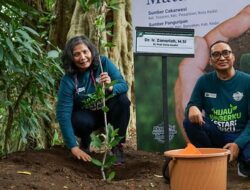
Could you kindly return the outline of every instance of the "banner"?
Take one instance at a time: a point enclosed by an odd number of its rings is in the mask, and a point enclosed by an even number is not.
[[[194,29],[194,36],[201,36],[196,39],[195,45],[196,47],[195,58],[182,58],[177,56],[168,58],[168,67],[167,71],[168,85],[168,93],[167,97],[162,97],[161,60],[161,56],[144,56],[135,54],[135,84],[137,135],[137,148],[143,150],[164,152],[164,142],[165,144],[162,111],[163,98],[168,98],[168,118],[170,149],[185,147],[185,143],[181,129],[184,108],[191,90],[199,76],[205,71],[208,64],[208,49],[210,41],[206,41],[203,37],[212,31],[212,35],[207,36],[209,40],[218,39],[230,39],[239,36],[241,40],[232,42],[236,57],[238,59],[236,68],[246,70],[250,70],[250,64],[242,63],[250,58],[250,42],[249,35],[243,35],[250,27],[250,17],[249,10],[239,19],[234,20],[222,26],[223,23],[239,13],[243,8],[250,4],[250,0],[213,0],[209,1],[193,0],[137,0],[132,2],[132,16],[134,32],[134,50],[136,50],[136,27],[168,28],[189,29]],[[188,70],[184,71],[182,65],[190,65]],[[219,30],[213,30],[217,26],[221,26]],[[180,75],[184,76],[185,80],[181,81]],[[157,49],[152,50],[157,54]],[[153,42],[153,36],[149,39]],[[144,41],[150,38],[144,37]],[[161,48],[161,53],[165,51]]]
[[[200,0],[132,0],[132,14],[133,28],[140,26],[143,27],[155,27],[178,28],[190,28],[195,29],[195,36],[202,36],[204,35],[218,24],[231,17],[238,13],[238,11],[247,5],[250,4],[250,0],[212,0],[208,1]]]

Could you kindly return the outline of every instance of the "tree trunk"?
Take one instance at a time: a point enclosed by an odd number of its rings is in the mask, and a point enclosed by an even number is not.
[[[66,41],[67,40],[67,36],[70,26],[71,18],[76,4],[76,0],[57,0],[55,4],[55,7],[54,12],[56,16],[52,23],[51,27],[50,28],[49,39],[51,43],[56,45],[60,48],[63,49]]]

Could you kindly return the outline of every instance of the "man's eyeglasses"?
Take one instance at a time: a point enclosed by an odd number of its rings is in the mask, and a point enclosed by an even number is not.
[[[227,58],[231,55],[232,51],[228,50],[223,50],[222,52],[216,51],[212,53],[211,52],[211,57],[216,60],[220,59],[221,55],[222,56],[225,58]]]

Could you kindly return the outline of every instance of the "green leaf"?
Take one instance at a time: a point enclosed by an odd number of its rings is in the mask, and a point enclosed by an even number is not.
[[[116,157],[112,155],[107,155],[107,157],[105,161],[105,163],[103,167],[105,168],[109,168],[115,163],[116,159]]]
[[[43,119],[44,119],[49,122],[51,122],[51,120],[46,113],[42,112],[43,113],[39,113]]]
[[[124,4],[125,3],[120,1],[114,0],[110,0],[108,6],[109,8],[113,10],[117,10],[121,8],[120,7],[119,8],[120,4]]]
[[[89,11],[90,8],[86,0],[78,0],[80,4],[83,9],[84,13],[85,12]]]
[[[51,58],[58,58],[59,56],[59,52],[55,50],[52,50],[48,52],[48,57]]]
[[[107,113],[109,110],[110,109],[106,106],[105,106],[103,107],[102,108],[103,112]]]
[[[115,45],[115,44],[111,42],[107,42],[106,44],[105,42],[105,47],[111,48],[116,46]]]
[[[39,123],[36,117],[34,116],[32,116],[29,120],[31,125],[35,128],[35,127],[39,126]]]
[[[101,138],[100,140],[99,135],[97,135],[93,133],[91,135],[91,145],[97,148],[100,148],[102,144]]]
[[[57,131],[55,131],[53,137],[52,141],[52,145],[58,145],[62,144],[62,140],[59,138],[59,135]]]
[[[112,132],[111,135],[113,137],[117,136],[118,134],[119,129],[117,128],[118,129],[114,129],[110,132]]]
[[[102,162],[96,159],[92,158],[91,161],[92,163],[100,167],[102,167]]]
[[[0,100],[0,105],[4,107],[12,106],[14,104],[10,101],[6,100],[7,101]]]
[[[15,57],[19,64],[23,64],[22,60],[22,56],[14,51],[12,53],[13,57]]]
[[[0,61],[4,60],[3,59],[4,53],[2,46],[0,46]]]
[[[113,171],[109,173],[107,179],[107,181],[112,181],[114,178],[116,173]]]
[[[106,25],[106,29],[112,28],[114,26],[114,22],[108,22]]]
[[[36,31],[29,27],[25,26],[23,26],[24,29],[36,36],[40,36],[39,35]]]
[[[30,39],[31,41],[31,39],[29,35],[26,31],[19,29],[15,31],[20,34],[21,34],[23,38],[29,41]]]
[[[29,42],[23,42],[23,46],[27,48],[27,50],[35,54],[36,55],[38,55],[40,53],[38,52],[33,48],[31,43]]]
[[[52,67],[56,72],[60,71],[59,72],[62,76],[64,73],[64,71],[60,65],[60,63],[59,65],[56,61],[55,63],[51,65],[51,69]]]
[[[48,80],[46,80],[38,73],[39,74],[35,75],[35,78],[38,83],[43,87],[44,87],[48,84],[47,81]]]
[[[44,99],[44,104],[46,107],[47,108],[50,110],[53,110],[53,106],[50,101],[49,101],[46,99]]]
[[[0,19],[4,21],[6,23],[7,23],[11,22],[11,18],[5,14],[4,15],[1,11],[0,13]]]
[[[6,38],[6,43],[10,50],[13,51],[14,51],[14,46],[12,42],[9,38]]]
[[[117,137],[114,139],[110,141],[112,142],[109,142],[109,145],[112,147],[114,147],[119,144],[119,143],[122,138],[123,137]]]

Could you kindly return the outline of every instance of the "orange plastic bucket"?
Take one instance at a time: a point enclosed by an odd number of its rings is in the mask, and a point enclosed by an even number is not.
[[[168,165],[170,181],[170,189],[173,190],[227,190],[227,158],[230,153],[230,151],[226,149],[212,148],[197,148],[202,154],[185,154],[182,149],[172,150],[164,152],[165,156],[172,158]]]

